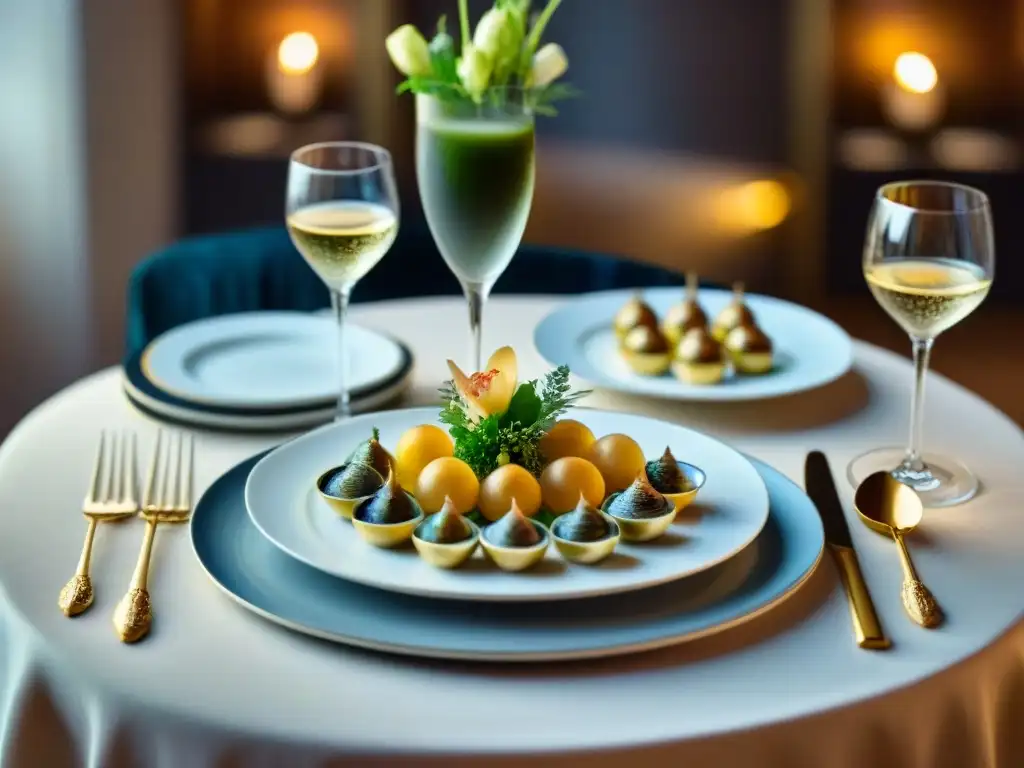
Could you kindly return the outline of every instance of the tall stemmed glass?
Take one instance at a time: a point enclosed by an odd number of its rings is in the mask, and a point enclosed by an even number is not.
[[[460,282],[468,302],[470,334],[470,363],[474,372],[481,369],[481,330],[484,305],[495,282],[508,266],[520,244],[530,214],[535,178],[534,143],[534,119],[527,90],[503,86],[487,89],[480,102],[418,93],[416,97],[417,134],[416,157],[418,187],[428,226],[444,260]]]
[[[350,416],[348,357],[346,349],[345,319],[350,293],[355,284],[377,264],[394,242],[399,227],[399,205],[391,158],[388,151],[376,145],[358,142],[334,142],[309,145],[295,151],[290,158],[286,198],[286,218],[288,231],[296,248],[329,289],[338,328],[338,362],[339,394],[335,420]]]
[[[883,185],[877,192],[869,221],[863,257],[864,273],[871,292],[885,311],[911,336],[915,369],[915,381],[912,399],[908,448],[878,448],[855,459],[848,467],[849,480],[856,484],[875,471],[890,471],[895,478],[915,489],[927,507],[950,506],[967,500],[975,494],[979,485],[973,473],[954,458],[922,453],[922,422],[925,377],[934,339],[974,311],[988,294],[994,276],[995,254],[991,209],[986,194],[959,184],[924,181],[907,181]]]

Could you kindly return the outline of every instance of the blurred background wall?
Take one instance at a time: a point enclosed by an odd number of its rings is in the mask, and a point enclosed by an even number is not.
[[[79,62],[83,51],[80,19],[73,4],[60,2],[18,3],[0,3],[0,77],[0,221],[0,346],[2,353],[4,424],[16,413],[30,407],[42,392],[81,373],[91,362],[92,331],[89,318],[86,187],[86,151],[82,138],[85,102],[81,87]]]
[[[978,185],[993,195],[1000,261],[991,303],[1011,304],[1024,268],[1014,255],[1022,245],[1020,148],[1024,65],[1024,2],[1017,0],[624,0],[564,0],[549,30],[570,56],[569,80],[585,92],[538,125],[538,184],[527,240],[616,253],[724,282],[742,278],[755,289],[830,310],[846,299],[866,299],[858,256],[872,192],[884,180],[914,177],[954,178]],[[124,286],[131,267],[153,249],[180,237],[243,227],[281,225],[287,156],[294,147],[317,140],[357,138],[380,142],[393,149],[400,176],[404,223],[420,217],[413,173],[412,98],[393,95],[398,78],[384,54],[383,37],[401,22],[417,23],[428,37],[440,12],[457,19],[453,0],[0,0],[0,347],[3,375],[0,433],[33,403],[87,371],[118,362],[122,346]],[[281,59],[280,44],[293,33],[306,33],[306,64],[296,67]],[[470,0],[474,19],[490,3]]]
[[[87,372],[117,360],[123,346],[124,287],[130,270],[143,255],[179,236],[180,170],[180,41],[176,3],[165,0],[31,0],[1,0],[0,5],[0,207],[0,394],[0,434],[44,397]]]

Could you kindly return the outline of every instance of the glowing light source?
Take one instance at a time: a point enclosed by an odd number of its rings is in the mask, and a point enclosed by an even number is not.
[[[738,234],[769,230],[781,224],[789,215],[792,205],[791,197],[786,187],[777,180],[755,180],[722,190],[717,201],[717,216],[719,223],[724,229]]]
[[[909,51],[900,54],[895,60],[892,79],[882,87],[882,108],[891,123],[904,131],[917,132],[933,128],[940,120],[945,108],[944,88],[940,82],[935,66],[928,57],[921,53]]]
[[[893,76],[897,84],[903,89],[912,93],[923,94],[932,91],[938,83],[938,76],[936,68],[930,59],[923,54],[915,52],[904,52],[897,57],[893,69]]]
[[[276,49],[267,50],[265,65],[265,73],[269,98],[274,107],[281,112],[297,115],[307,112],[315,107],[322,88],[323,64],[319,62],[319,45],[312,34],[302,31],[296,31],[284,37]]]
[[[319,47],[314,36],[307,32],[293,32],[285,37],[278,47],[277,60],[279,69],[284,73],[292,75],[300,75],[309,72],[316,64],[319,54]]]

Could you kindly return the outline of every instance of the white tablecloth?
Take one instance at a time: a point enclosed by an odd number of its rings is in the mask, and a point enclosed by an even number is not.
[[[227,600],[206,578],[194,559],[184,527],[159,529],[150,584],[157,622],[150,638],[135,646],[120,645],[111,626],[111,609],[129,581],[143,530],[136,522],[100,528],[92,561],[97,603],[80,618],[68,620],[56,608],[57,593],[77,561],[85,525],[78,513],[100,428],[133,427],[146,454],[159,425],[133,411],[120,392],[119,372],[108,369],[60,393],[28,416],[0,449],[0,765],[20,768],[75,766],[236,766],[517,764],[548,765],[588,752],[591,765],[856,766],[1023,766],[1024,632],[1017,623],[1024,603],[1024,438],[1018,428],[988,404],[938,375],[929,380],[926,439],[930,448],[957,455],[980,473],[985,491],[968,505],[930,512],[911,542],[919,569],[950,617],[945,628],[930,633],[909,623],[898,600],[899,566],[893,544],[850,519],[853,535],[882,619],[896,646],[885,654],[856,649],[846,606],[829,559],[792,599],[743,627],[672,649],[606,661],[522,667],[441,663],[370,654],[305,638],[268,624]],[[799,482],[807,449],[826,450],[847,503],[853,495],[842,481],[845,462],[867,447],[901,442],[905,431],[912,371],[904,358],[858,343],[855,372],[822,390],[764,403],[681,405],[595,393],[588,405],[652,413],[711,432],[770,463]],[[461,357],[466,343],[464,306],[453,298],[358,306],[356,321],[393,333],[409,343],[417,357],[411,403],[431,402],[448,357]],[[555,303],[545,298],[496,298],[486,314],[486,348],[509,342],[519,350],[523,379],[547,369],[531,344],[531,328]],[[281,439],[202,433],[197,437],[198,490],[239,461]]]

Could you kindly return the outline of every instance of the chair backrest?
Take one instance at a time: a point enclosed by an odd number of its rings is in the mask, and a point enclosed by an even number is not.
[[[126,355],[141,351],[153,338],[176,326],[210,316],[258,310],[312,311],[329,306],[329,294],[319,279],[298,254],[283,227],[242,231],[184,239],[148,257],[138,264],[130,277],[127,294]],[[494,288],[495,293],[568,294],[616,288],[679,285],[683,279],[672,271],[611,256],[524,244]],[[380,264],[360,281],[353,292],[352,302],[462,293],[458,282],[445,265],[426,227],[403,226],[393,248]]]

